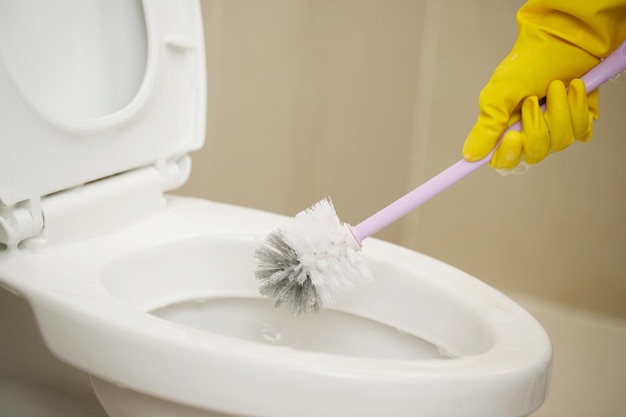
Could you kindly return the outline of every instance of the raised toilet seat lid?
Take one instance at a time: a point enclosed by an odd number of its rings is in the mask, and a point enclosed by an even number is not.
[[[7,0],[0,3],[0,107],[4,116],[0,125],[0,137],[4,138],[0,147],[0,207],[12,207],[47,195],[146,166],[155,166],[160,170],[204,145],[207,91],[204,39],[200,6],[197,0],[134,0],[112,1],[108,0],[58,1]]]

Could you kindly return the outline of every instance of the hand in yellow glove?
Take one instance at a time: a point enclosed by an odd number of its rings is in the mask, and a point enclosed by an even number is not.
[[[574,79],[567,90],[563,82],[557,80],[550,83],[547,90],[545,114],[541,109],[538,98],[534,96],[528,97],[522,102],[521,111],[522,127],[521,131],[509,131],[503,137],[491,160],[491,166],[497,169],[512,169],[518,165],[522,157],[526,163],[533,164],[541,161],[552,152],[560,151],[572,144],[575,140],[586,141],[591,138],[593,121],[597,119],[598,95],[596,91],[587,96],[584,83],[579,79]],[[514,119],[518,117],[515,113]]]
[[[626,0],[529,0],[519,11],[517,16],[519,33],[516,43],[509,54],[498,66],[481,92],[479,102],[480,114],[463,147],[463,158],[472,161],[482,159],[493,149],[505,129],[521,118],[522,122],[522,132],[507,132],[491,160],[492,167],[510,169],[517,166],[523,154],[525,162],[536,163],[543,159],[552,151],[559,151],[570,145],[575,139],[588,140],[591,135],[591,125],[598,113],[598,97],[596,92],[587,97],[582,83],[576,79],[598,63],[601,57],[609,55],[626,37]],[[546,114],[541,113],[538,102],[541,97],[546,97]],[[569,89],[565,90],[565,83],[570,84]]]

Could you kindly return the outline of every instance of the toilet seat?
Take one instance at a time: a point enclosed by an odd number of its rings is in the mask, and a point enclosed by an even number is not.
[[[204,144],[206,116],[206,79],[204,41],[200,7],[195,0],[172,2],[160,0],[111,1],[87,0],[78,5],[72,1],[61,0],[52,4],[27,0],[5,0],[0,5],[0,102],[5,116],[0,125],[0,136],[6,141],[0,153],[0,246],[15,247],[21,242],[39,236],[53,220],[45,211],[44,199],[53,195],[58,202],[63,192],[112,177],[129,176],[131,184],[138,170],[152,170],[157,175],[149,180],[159,193],[178,187],[187,180],[190,170],[189,152],[200,148]],[[65,84],[68,95],[76,95],[85,106],[96,108],[86,116],[76,115],[73,106],[50,107],[65,93],[46,89],[46,85]],[[80,217],[93,226],[95,214],[83,208],[74,212],[74,223]],[[133,193],[128,193],[118,205],[126,207],[141,204],[139,198],[132,200]],[[100,83],[106,85],[95,95],[81,95],[81,90]],[[92,195],[109,205],[116,197],[110,188],[100,196]],[[138,71],[134,68],[146,68],[138,79],[124,79],[124,73]],[[119,39],[114,35],[127,25],[132,29],[127,38]],[[112,92],[110,100],[105,92],[125,89],[126,102]],[[122,224],[132,221],[124,210],[118,210]],[[73,239],[71,228],[63,226],[67,236],[57,236],[60,240]],[[99,102],[114,101],[101,112]],[[78,204],[75,192],[67,206]],[[103,16],[116,20],[113,27]],[[112,67],[120,67],[119,71],[112,74]],[[77,37],[76,30],[84,32]]]
[[[550,342],[542,328],[532,317],[508,298],[461,271],[412,251],[373,239],[363,251],[376,277],[374,285],[338,306],[338,310],[377,321],[428,340],[451,354],[452,358],[405,360],[350,357],[269,346],[190,328],[149,315],[146,311],[184,299],[203,299],[209,297],[258,297],[255,281],[248,279],[253,270],[251,253],[280,218],[276,215],[192,199],[171,198],[165,211],[129,228],[74,245],[63,245],[35,254],[22,251],[1,264],[0,273],[3,283],[29,299],[46,343],[56,356],[94,376],[94,385],[102,395],[121,396],[136,392],[196,408],[215,409],[233,415],[302,416],[336,415],[347,416],[412,416],[419,412],[432,416],[527,416],[545,400],[551,360]],[[147,273],[147,265],[158,263],[169,253],[172,259]],[[169,268],[169,278],[155,275]],[[393,296],[394,304],[384,302]]]

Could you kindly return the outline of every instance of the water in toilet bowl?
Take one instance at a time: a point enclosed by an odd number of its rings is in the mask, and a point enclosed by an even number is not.
[[[205,331],[257,343],[267,344],[287,349],[293,349],[339,355],[369,358],[407,360],[443,358],[442,351],[432,344],[420,338],[381,323],[351,314],[333,310],[328,310],[315,315],[295,317],[282,310],[275,309],[269,300],[261,299],[228,297],[186,301],[173,304],[153,310],[152,314],[164,319],[180,324]]]

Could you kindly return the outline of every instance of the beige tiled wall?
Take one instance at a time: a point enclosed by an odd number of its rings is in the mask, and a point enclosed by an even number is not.
[[[516,35],[514,15],[522,1],[476,0],[263,0],[202,0],[206,29],[209,76],[209,125],[206,147],[193,155],[193,175],[179,193],[264,209],[291,215],[325,196],[331,196],[342,219],[354,224],[459,159],[462,143],[476,116],[476,96],[495,65],[509,49]],[[626,186],[626,144],[622,116],[626,102],[626,81],[602,88],[600,114],[591,143],[578,144],[536,166],[525,175],[502,177],[485,167],[376,236],[408,246],[452,264],[501,289],[509,289],[620,317],[626,318]]]

